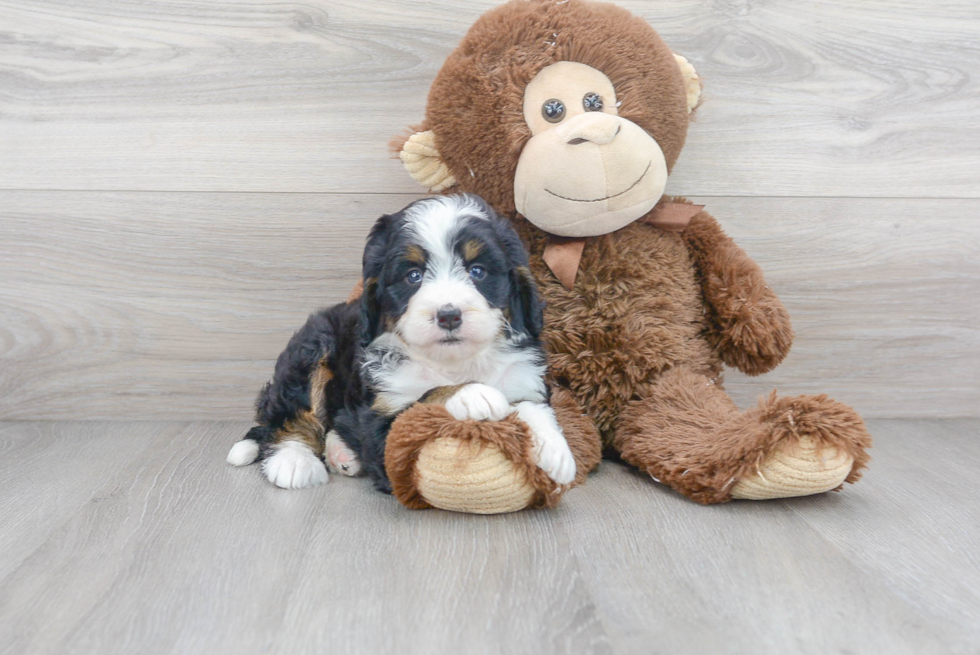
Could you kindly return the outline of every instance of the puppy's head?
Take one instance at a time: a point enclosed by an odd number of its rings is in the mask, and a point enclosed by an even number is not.
[[[470,357],[498,339],[538,338],[543,325],[542,310],[522,243],[510,225],[477,196],[465,194],[430,198],[415,202],[397,214],[383,216],[372,228],[364,254],[361,341],[366,346],[383,333],[393,332],[418,354],[431,359],[448,360]]]

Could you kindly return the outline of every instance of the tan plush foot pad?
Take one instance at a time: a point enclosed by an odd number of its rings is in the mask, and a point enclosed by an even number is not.
[[[456,511],[489,514],[510,512],[529,507],[549,507],[560,501],[562,490],[534,465],[530,452],[530,440],[526,426],[512,414],[501,421],[457,421],[441,405],[417,404],[402,413],[394,422],[386,440],[385,467],[392,484],[392,494],[409,509],[433,507]]]
[[[482,514],[513,513],[529,506],[536,490],[523,473],[494,445],[443,437],[428,442],[421,449],[418,456],[416,485],[419,492],[432,506],[446,510]]]
[[[843,450],[829,445],[818,448],[815,440],[809,437],[803,437],[796,441],[789,441],[770,455],[761,465],[758,472],[737,482],[732,492],[732,498],[739,499],[758,500],[812,495],[832,490],[842,485],[850,473],[854,463],[854,457]]]

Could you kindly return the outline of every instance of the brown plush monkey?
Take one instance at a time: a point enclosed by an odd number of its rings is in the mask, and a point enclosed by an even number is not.
[[[754,408],[741,412],[721,388],[723,363],[755,376],[774,368],[788,353],[793,336],[789,316],[757,266],[722,230],[711,215],[684,199],[662,197],[666,179],[683,146],[691,113],[699,102],[700,83],[694,68],[682,57],[674,55],[647,23],[615,5],[581,0],[514,0],[481,16],[445,63],[431,87],[423,126],[396,146],[409,173],[432,192],[465,191],[479,194],[515,224],[529,248],[533,270],[547,304],[545,334],[558,414],[578,460],[579,482],[600,460],[596,433],[627,462],[700,503],[806,495],[828,491],[859,479],[872,440],[854,410],[825,396],[766,397]],[[552,504],[560,494],[531,466],[520,421],[461,425],[435,406],[407,411],[388,437],[387,465],[397,496],[408,505],[491,512]]]

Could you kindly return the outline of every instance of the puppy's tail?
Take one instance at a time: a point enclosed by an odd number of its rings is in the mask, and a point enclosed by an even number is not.
[[[251,464],[259,458],[260,452],[260,444],[271,442],[273,430],[267,427],[261,426],[256,426],[251,428],[244,438],[233,445],[226,458],[226,461],[233,466],[243,466]]]

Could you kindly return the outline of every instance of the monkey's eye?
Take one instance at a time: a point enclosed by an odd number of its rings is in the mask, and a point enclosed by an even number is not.
[[[469,268],[469,273],[472,279],[477,280],[482,280],[486,275],[486,270],[483,266],[475,265]]]
[[[565,106],[559,99],[550,99],[545,102],[542,107],[542,114],[546,121],[553,123],[557,123],[561,121],[565,114]]]
[[[423,278],[422,272],[418,269],[412,269],[405,275],[405,280],[410,284],[417,284],[421,282]]]
[[[585,111],[601,111],[604,105],[601,96],[596,93],[592,92],[586,94],[583,98],[583,104]]]

